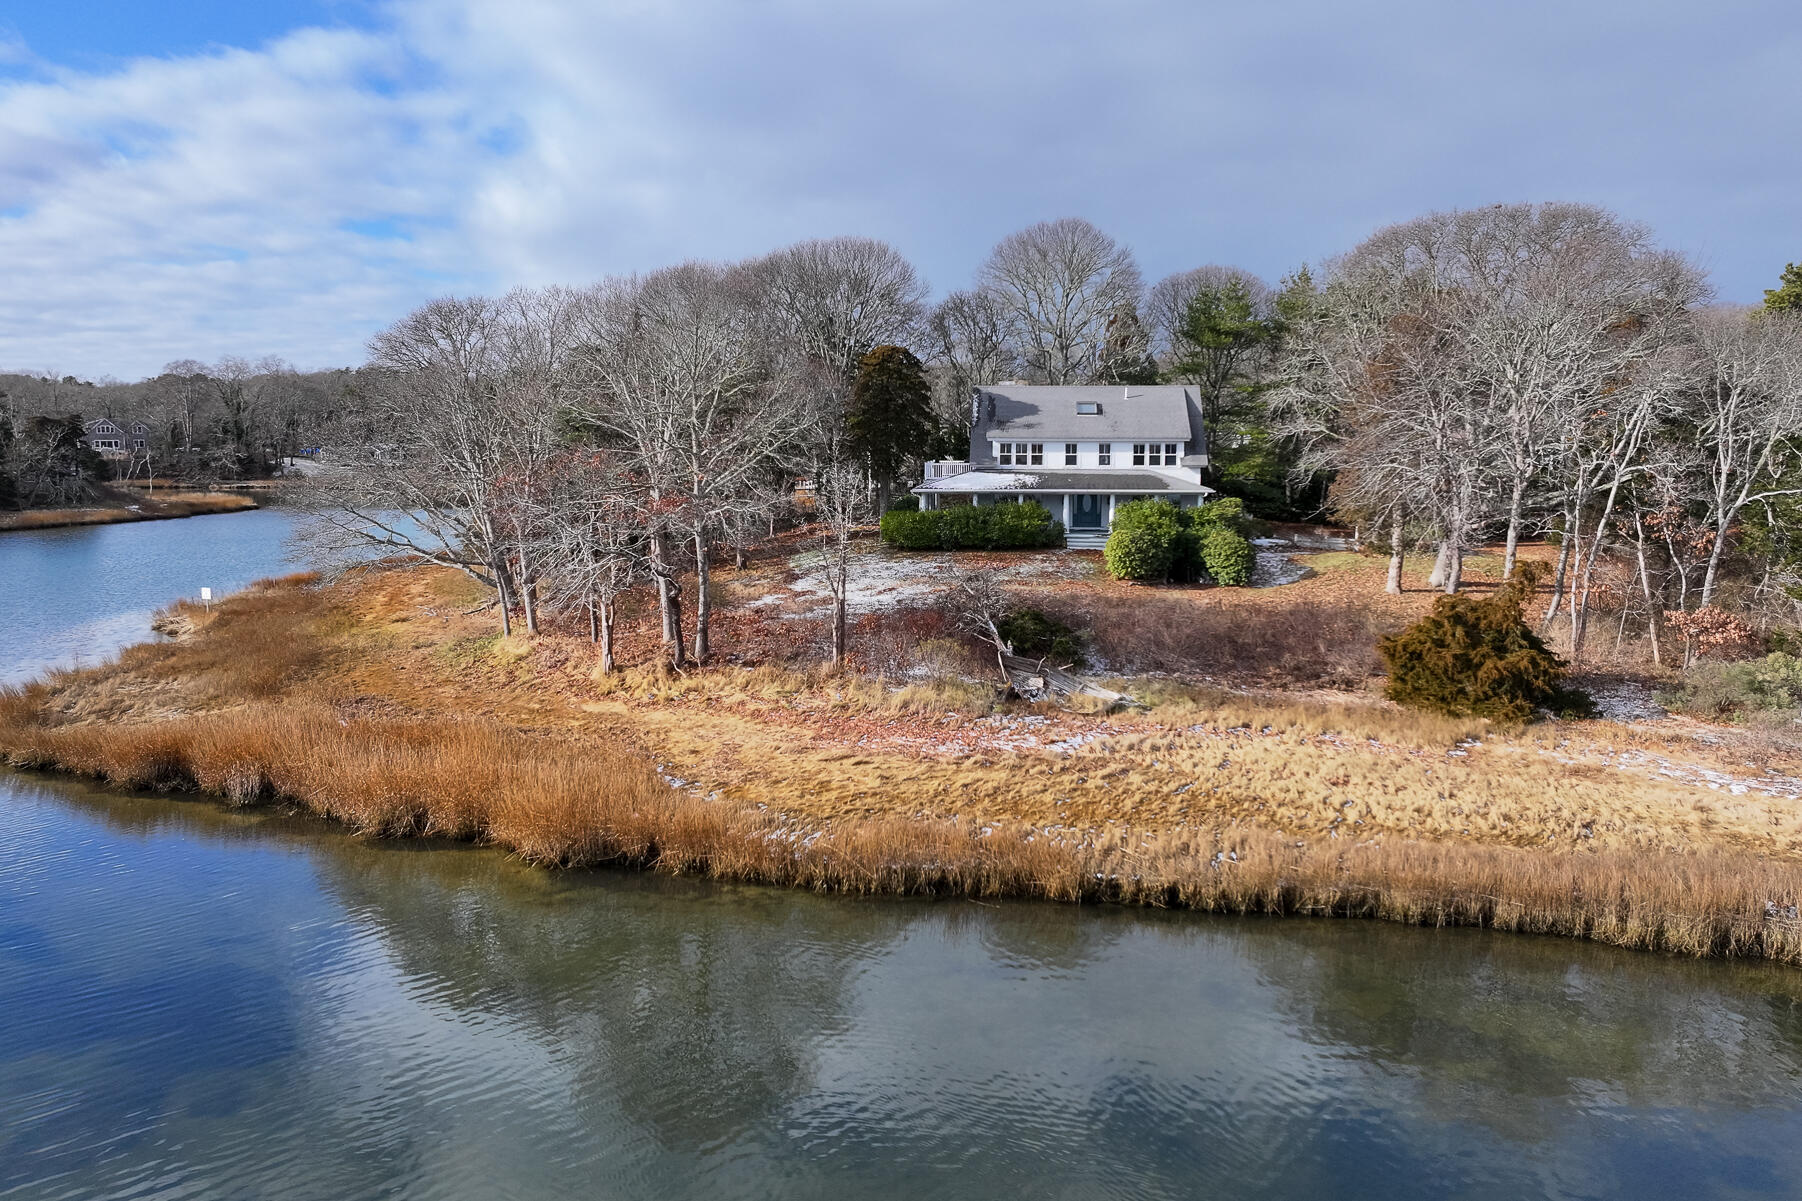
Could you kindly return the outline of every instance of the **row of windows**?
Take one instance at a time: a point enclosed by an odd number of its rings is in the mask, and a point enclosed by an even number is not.
[[[1178,443],[1167,443],[1165,444],[1133,444],[1133,465],[1138,466],[1174,466],[1178,465]]]
[[[1044,443],[1002,442],[997,444],[997,462],[1004,466],[1041,466],[1044,462]],[[1180,443],[1148,444],[1132,443],[1132,465],[1137,466],[1178,466]],[[1063,448],[1063,462],[1065,466],[1078,466],[1079,444],[1066,442]],[[1097,465],[1112,466],[1112,443],[1099,443],[1097,447]]]

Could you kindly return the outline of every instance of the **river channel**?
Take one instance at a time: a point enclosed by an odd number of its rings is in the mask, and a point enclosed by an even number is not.
[[[1033,1198],[1794,1198],[1802,1195],[1802,972],[1767,965],[1687,961],[1556,940],[1351,922],[1248,920],[1098,907],[851,899],[606,872],[550,874],[481,848],[354,839],[323,822],[178,798],[123,795],[45,776],[0,773],[0,1198]],[[174,597],[286,570],[285,517],[269,512],[0,536],[0,679],[100,653],[146,633],[149,612]]]

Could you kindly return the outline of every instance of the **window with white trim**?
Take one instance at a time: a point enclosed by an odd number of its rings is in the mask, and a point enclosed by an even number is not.
[[[1064,466],[1076,466],[1078,462],[1078,443],[1066,443],[1064,451]]]
[[[1178,465],[1178,444],[1174,443],[1168,443],[1164,445],[1163,465],[1168,466],[1174,466]]]
[[[1002,442],[997,444],[997,463],[1003,466],[1035,466],[1043,464],[1043,443]]]
[[[1142,466],[1146,465],[1146,444],[1133,444],[1132,459],[1133,466]]]
[[[1098,464],[1101,466],[1111,466],[1112,447],[1112,443],[1100,443],[1098,447]]]

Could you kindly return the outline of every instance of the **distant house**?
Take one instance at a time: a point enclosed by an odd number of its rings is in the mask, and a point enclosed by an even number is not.
[[[1193,388],[1182,386],[1040,386],[1005,384],[973,388],[969,459],[927,462],[924,482],[912,490],[928,509],[966,501],[987,504],[1036,500],[1064,523],[1071,547],[1100,547],[1105,541],[1118,505],[1134,499],[1161,498],[1185,507],[1197,504],[1215,491],[1200,482],[1209,459],[1198,399]]]
[[[105,417],[89,421],[84,424],[84,440],[90,448],[106,458],[132,458],[147,451],[150,432],[148,426],[142,422],[133,422],[128,426]]]

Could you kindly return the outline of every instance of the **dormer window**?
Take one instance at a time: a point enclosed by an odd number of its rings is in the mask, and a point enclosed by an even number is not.
[[[1101,411],[1100,403],[1096,402],[1077,402],[1076,411],[1079,415],[1099,415]]]

